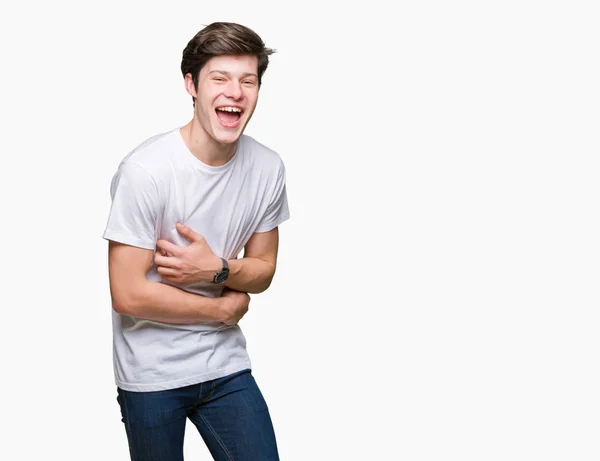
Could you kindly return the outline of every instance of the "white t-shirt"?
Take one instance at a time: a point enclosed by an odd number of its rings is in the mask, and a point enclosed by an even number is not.
[[[226,259],[236,258],[253,233],[272,230],[289,218],[286,190],[285,168],[280,155],[245,134],[240,137],[236,154],[227,164],[217,167],[207,166],[190,152],[177,129],[151,137],[123,158],[111,182],[112,205],[103,238],[155,251],[157,240],[164,239],[178,245],[190,245],[189,241],[176,230],[176,222],[181,222],[203,235],[214,253]],[[240,327],[214,322],[180,325],[152,321],[119,314],[113,310],[113,361],[116,384],[126,391],[157,391],[195,384],[227,375],[250,367],[250,360],[246,350],[246,342]],[[224,287],[207,282],[181,285],[163,280],[153,264],[147,275],[147,280],[171,284],[189,292],[219,298]]]

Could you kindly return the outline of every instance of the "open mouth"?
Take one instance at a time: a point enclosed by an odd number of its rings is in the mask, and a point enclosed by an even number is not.
[[[218,118],[222,125],[226,127],[236,127],[240,122],[243,111],[241,108],[233,106],[223,106],[215,108],[215,111]]]

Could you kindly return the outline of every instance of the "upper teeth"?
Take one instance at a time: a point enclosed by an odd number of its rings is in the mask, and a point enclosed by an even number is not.
[[[241,109],[236,107],[220,107],[216,109],[218,110],[230,112],[241,112]]]

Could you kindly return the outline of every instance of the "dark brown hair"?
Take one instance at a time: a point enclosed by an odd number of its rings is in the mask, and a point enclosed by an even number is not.
[[[258,84],[262,84],[262,77],[267,68],[269,61],[269,56],[276,51],[266,47],[262,39],[252,30],[245,26],[239,24],[226,22],[214,22],[201,30],[191,39],[183,51],[181,69],[184,78],[187,73],[191,74],[196,90],[198,86],[198,77],[201,69],[211,57],[226,55],[252,55],[258,57]]]

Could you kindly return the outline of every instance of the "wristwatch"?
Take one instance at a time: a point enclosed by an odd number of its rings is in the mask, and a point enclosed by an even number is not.
[[[213,283],[217,284],[221,284],[225,282],[227,280],[229,273],[229,268],[227,260],[223,258],[219,258],[221,259],[223,264],[223,268],[215,273],[213,280]]]

